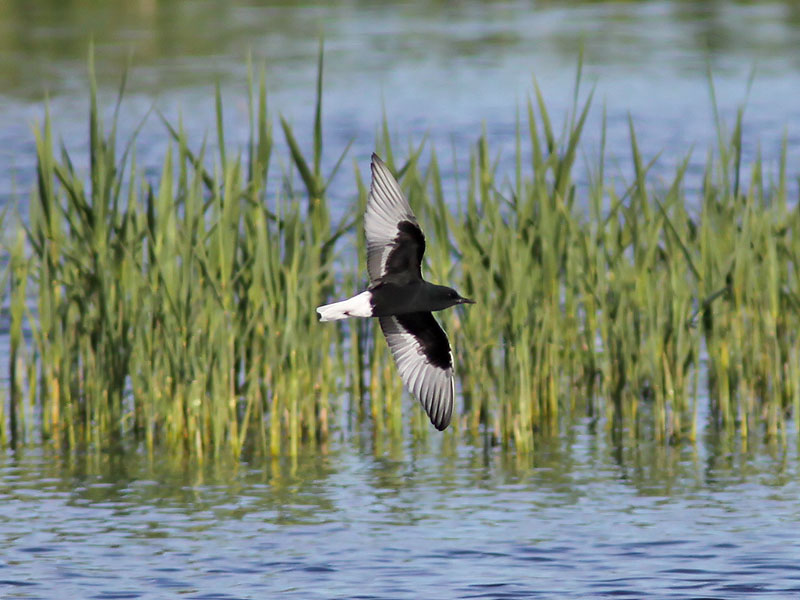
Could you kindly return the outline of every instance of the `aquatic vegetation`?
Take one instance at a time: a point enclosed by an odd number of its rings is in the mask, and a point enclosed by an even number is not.
[[[322,174],[322,56],[321,52],[311,155],[306,158],[289,122],[280,118],[280,130],[289,150],[292,172],[272,173],[275,131],[268,112],[263,74],[250,80],[250,142],[243,154],[226,147],[221,96],[217,90],[216,154],[189,145],[180,123],[163,123],[170,140],[158,180],[147,179],[137,166],[135,137],[120,147],[116,131],[119,103],[110,127],[101,122],[95,87],[91,88],[89,172],[79,172],[65,148],[55,148],[49,117],[37,133],[38,179],[30,200],[30,222],[10,247],[5,276],[10,319],[9,393],[0,433],[7,444],[40,438],[67,448],[100,448],[119,443],[173,449],[199,457],[247,452],[295,456],[301,445],[323,445],[334,430],[358,436],[365,425],[376,439],[403,435],[405,414],[411,436],[434,436],[421,410],[403,410],[402,391],[389,352],[371,320],[320,327],[313,308],[333,298],[333,281],[357,289],[365,269],[339,257],[343,241],[365,259],[361,220],[369,185],[355,164],[356,202],[340,223],[332,222],[327,191],[332,175]],[[446,436],[489,439],[519,452],[533,452],[537,436],[557,434],[562,424],[582,415],[631,438],[648,435],[669,442],[696,439],[701,409],[714,427],[745,440],[756,427],[777,438],[787,435],[787,418],[800,412],[800,304],[798,212],[789,195],[785,152],[775,181],[766,178],[762,162],[742,165],[742,114],[730,132],[719,122],[719,144],[707,156],[700,192],[686,192],[688,157],[677,166],[670,182],[654,182],[638,149],[634,123],[630,125],[631,182],[608,176],[605,147],[588,167],[587,184],[576,184],[576,157],[592,98],[577,91],[575,107],[558,133],[537,87],[518,125],[512,178],[500,179],[487,135],[479,135],[470,153],[470,173],[459,197],[445,199],[437,149],[419,147],[399,162],[385,123],[376,149],[397,176],[432,244],[426,259],[431,281],[447,281],[477,302],[473,310],[438,313],[456,348],[459,403]],[[349,149],[338,149],[337,170]]]

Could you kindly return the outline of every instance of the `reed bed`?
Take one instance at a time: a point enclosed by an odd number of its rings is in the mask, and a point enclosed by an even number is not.
[[[216,154],[189,145],[180,123],[163,122],[170,140],[157,181],[144,176],[137,167],[135,137],[120,147],[115,133],[121,102],[109,127],[103,124],[91,84],[89,172],[76,169],[68,151],[54,143],[49,117],[37,133],[38,179],[30,200],[30,221],[8,247],[4,292],[10,316],[9,392],[0,429],[5,444],[42,439],[65,448],[103,448],[116,444],[184,452],[199,457],[248,452],[295,456],[303,444],[324,447],[329,436],[368,433],[377,439],[432,435],[423,413],[406,398],[378,329],[370,320],[319,325],[314,307],[364,284],[362,218],[369,182],[355,163],[352,208],[341,222],[331,222],[327,190],[332,174],[322,174],[322,56],[320,52],[311,157],[305,157],[288,121],[279,121],[292,169],[273,173],[275,136],[262,78],[250,77],[250,142],[242,152],[226,147],[219,90],[217,94]],[[719,144],[707,155],[700,192],[686,192],[687,156],[667,182],[654,182],[639,151],[633,122],[629,130],[633,180],[623,182],[606,174],[606,148],[587,167],[588,185],[576,185],[576,158],[592,99],[576,88],[576,104],[564,124],[554,125],[537,87],[518,123],[513,174],[501,180],[487,136],[480,135],[470,153],[470,171],[457,198],[444,198],[438,151],[414,147],[399,161],[385,122],[376,147],[399,178],[428,235],[427,273],[432,281],[448,281],[478,304],[440,314],[455,347],[460,402],[446,437],[487,440],[530,453],[539,435],[555,435],[576,417],[592,419],[632,437],[652,436],[667,443],[696,439],[701,421],[746,441],[755,429],[781,439],[800,407],[800,306],[798,208],[789,197],[785,151],[775,180],[766,180],[762,162],[742,165],[742,114],[729,132],[719,121]]]

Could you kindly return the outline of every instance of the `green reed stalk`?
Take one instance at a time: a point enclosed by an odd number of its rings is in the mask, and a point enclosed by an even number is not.
[[[319,325],[313,307],[365,285],[362,216],[369,183],[356,165],[353,209],[333,224],[327,192],[350,147],[346,145],[329,174],[323,174],[323,54],[320,46],[311,148],[306,150],[285,118],[279,122],[291,162],[283,173],[270,168],[275,152],[263,70],[257,85],[249,68],[249,137],[243,152],[226,145],[223,94],[216,88],[216,153],[191,146],[181,124],[164,121],[170,140],[158,178],[145,178],[137,164],[135,135],[120,151],[115,129],[121,102],[106,127],[90,78],[89,164],[79,168],[66,148],[55,146],[49,116],[36,134],[38,164],[25,241],[17,240],[10,263],[11,349],[8,441],[26,438],[26,402],[36,405],[38,435],[59,446],[101,448],[131,440],[152,453],[164,446],[203,459],[257,452],[296,457],[304,447],[322,448],[344,413],[349,426],[371,428],[376,453],[396,446],[405,432],[422,441],[432,435],[424,414],[405,397],[391,357],[375,323],[364,321]],[[478,305],[438,314],[453,343],[460,399],[447,440],[487,438],[528,455],[578,415],[601,420],[620,440],[648,436],[666,443],[697,439],[699,403],[709,402],[712,426],[745,443],[758,432],[784,440],[787,417],[800,411],[800,339],[800,243],[795,235],[800,217],[788,195],[785,141],[775,181],[769,179],[760,157],[749,168],[742,164],[743,113],[729,133],[717,115],[718,146],[707,154],[700,194],[685,191],[688,155],[665,182],[654,183],[650,170],[656,159],[642,156],[633,122],[629,123],[631,182],[607,175],[604,123],[598,157],[588,159],[586,185],[576,184],[577,157],[592,102],[577,76],[573,107],[557,125],[538,85],[517,122],[510,177],[500,175],[501,157],[484,131],[469,152],[469,173],[454,198],[445,198],[439,153],[422,142],[402,156],[393,145],[385,118],[377,146],[397,176],[428,236],[425,271],[429,280],[450,282]],[[33,335],[28,349],[22,334],[25,318]],[[35,290],[35,306],[26,306],[26,290]]]

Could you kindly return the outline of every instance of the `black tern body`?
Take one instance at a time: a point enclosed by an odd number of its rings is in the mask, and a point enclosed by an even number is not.
[[[454,372],[452,352],[446,335],[433,316],[431,312],[474,301],[462,297],[454,289],[424,281],[421,272],[421,263],[425,248],[425,238],[407,201],[395,179],[379,157],[373,153],[371,165],[372,180],[364,220],[367,249],[367,266],[371,284],[367,290],[346,300],[317,307],[322,322],[353,317],[377,317],[405,387],[420,401],[437,430],[444,430],[450,423],[454,402]]]

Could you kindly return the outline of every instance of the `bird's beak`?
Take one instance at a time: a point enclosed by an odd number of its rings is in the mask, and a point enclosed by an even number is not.
[[[475,301],[473,300],[461,297],[459,300],[459,303],[462,304],[475,304]]]

